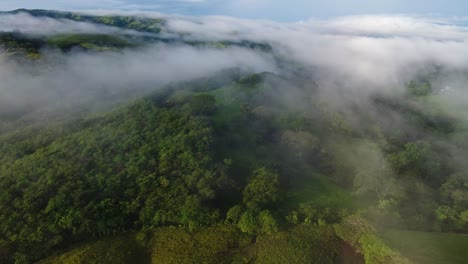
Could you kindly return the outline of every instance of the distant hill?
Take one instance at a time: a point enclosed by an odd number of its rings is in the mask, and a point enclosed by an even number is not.
[[[25,13],[35,17],[47,17],[57,19],[67,19],[80,22],[87,22],[111,26],[143,32],[154,33],[159,33],[164,25],[164,20],[162,19],[144,18],[132,16],[97,16],[89,15],[78,13],[57,11],[43,10],[37,10],[20,9],[12,11],[2,13],[12,14]]]
[[[185,44],[202,47],[204,46],[222,48],[233,46],[252,48],[268,52],[272,49],[268,44],[251,42],[252,41],[225,41],[213,42],[198,41],[187,39],[175,32],[168,32],[171,34],[159,34],[165,31],[168,33],[163,19],[159,19],[131,16],[101,16],[87,15],[79,13],[55,11],[18,9],[13,11],[5,12],[0,12],[0,14],[28,14],[34,17],[43,17],[60,20],[69,20],[79,22],[83,22],[112,27],[130,31],[123,31],[119,33],[104,33],[99,34],[75,33],[46,36],[22,34],[18,32],[0,32],[0,47],[4,47],[7,52],[25,52],[31,56],[40,53],[41,49],[52,48],[58,48],[64,51],[69,51],[74,48],[78,48],[84,50],[92,50],[103,51],[103,50],[128,48],[150,44],[158,43],[177,44]],[[132,34],[131,31],[140,32],[142,34]]]

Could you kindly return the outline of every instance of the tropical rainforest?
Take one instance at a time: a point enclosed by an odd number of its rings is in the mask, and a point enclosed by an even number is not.
[[[468,68],[453,59],[447,60],[424,53],[419,57],[402,54],[380,56],[379,51],[366,53],[363,63],[351,44],[360,41],[377,44],[413,49],[423,41],[369,36],[338,36],[316,32],[300,46],[295,34],[302,28],[292,30],[282,25],[247,25],[246,21],[217,18],[226,28],[217,28],[210,20],[114,14],[87,14],[40,10],[18,10],[0,13],[0,263],[370,263],[466,263],[468,259],[468,127],[465,84],[468,79]],[[299,52],[302,48],[311,53],[311,63]],[[439,39],[425,47],[429,50],[445,41]],[[323,52],[333,61],[326,63]],[[329,43],[344,42],[342,46]]]

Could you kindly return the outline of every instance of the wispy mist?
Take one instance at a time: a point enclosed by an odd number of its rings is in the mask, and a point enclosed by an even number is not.
[[[45,56],[48,66],[40,63],[25,66],[13,63],[9,60],[1,60],[2,80],[0,85],[1,99],[10,103],[27,104],[43,98],[59,98],[69,95],[80,98],[85,92],[106,89],[110,91],[140,89],[152,89],[164,83],[200,77],[229,67],[241,67],[254,72],[273,72],[283,75],[288,74],[291,64],[296,69],[300,69],[318,84],[320,94],[328,100],[345,99],[359,100],[376,92],[403,92],[405,83],[436,71],[461,73],[455,78],[440,78],[433,82],[435,90],[444,91],[447,98],[465,93],[463,72],[468,68],[468,29],[457,24],[457,20],[452,19],[402,16],[356,16],[325,20],[310,20],[294,23],[281,23],[264,20],[250,20],[219,16],[201,17],[185,17],[146,13],[145,17],[163,17],[165,22],[161,35],[176,37],[182,41],[178,44],[155,45],[114,52],[88,53],[76,52],[66,53],[47,51]],[[25,33],[52,35],[64,33],[99,33],[108,34],[117,33],[121,29],[88,23],[37,17],[24,14],[0,15],[0,28],[4,31],[19,31]],[[198,47],[187,45],[183,41],[217,42],[222,41],[240,42],[245,41],[266,44],[272,47],[271,52],[239,47],[222,48],[210,46]],[[454,100],[461,108],[466,97],[455,96]]]

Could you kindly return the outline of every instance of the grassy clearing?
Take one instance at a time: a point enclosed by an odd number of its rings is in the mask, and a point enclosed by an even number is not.
[[[387,230],[381,234],[381,235],[387,244],[401,252],[405,256],[418,264],[462,264],[467,263],[468,257],[468,235],[461,234],[443,233],[419,232],[413,231]]]
[[[287,203],[293,205],[303,203],[312,202],[319,208],[353,208],[353,200],[349,192],[339,187],[324,176],[314,174],[310,181],[294,187],[288,194]]]
[[[328,226],[319,228],[315,226],[311,226],[299,225],[285,232],[280,232],[271,236],[261,236],[257,238],[257,242],[253,247],[255,254],[255,263],[269,264],[296,263],[300,264],[305,263],[319,263],[323,264],[332,263],[337,263],[341,256],[342,250],[342,242],[334,233],[332,228]]]
[[[151,257],[151,263],[157,264],[210,263],[232,263],[233,259],[238,257],[243,251],[251,243],[252,237],[239,232],[237,229],[231,226],[219,226],[204,229],[192,233],[180,228],[162,228],[155,232],[147,244]]]
[[[135,233],[130,233],[126,234],[107,238],[77,246],[77,247],[61,255],[51,257],[38,263],[43,264],[52,264],[56,263],[69,264],[92,264],[111,263],[115,264],[134,263],[148,263],[149,257],[144,248],[137,242]]]

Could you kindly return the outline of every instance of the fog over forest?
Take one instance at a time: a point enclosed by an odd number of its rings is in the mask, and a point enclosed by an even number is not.
[[[322,263],[338,263],[348,257],[356,258],[358,263],[421,263],[421,252],[410,252],[398,243],[398,231],[407,235],[450,234],[462,236],[468,229],[468,30],[464,18],[399,15],[367,15],[285,22],[217,16],[196,17],[147,12],[102,10],[79,13],[37,10],[0,11],[0,263],[29,263],[55,255],[78,243],[108,239],[114,235],[131,235],[137,251],[155,244],[165,246],[153,232],[185,232],[192,238],[175,242],[196,240],[192,246],[197,248],[208,240],[196,236],[215,228],[229,249],[198,255],[200,263],[215,263],[221,255],[233,262],[242,258],[253,263],[283,257],[276,248],[286,248],[303,259],[312,260],[309,253],[327,260]],[[316,236],[314,241],[328,249],[314,251],[304,244],[285,246],[284,241],[301,241],[303,233]],[[261,250],[272,241],[279,242],[266,253]],[[441,246],[437,252],[446,257],[452,254]],[[428,243],[436,243],[437,239],[431,236]]]
[[[191,41],[250,41],[268,44],[273,48],[271,53],[243,48],[193,47],[185,44],[175,45],[153,44],[140,49],[126,50],[118,53],[108,52],[90,55],[77,51],[65,54],[53,50],[45,51],[46,60],[52,65],[44,69],[39,65],[18,65],[5,59],[1,60],[2,80],[0,88],[2,95],[9,102],[41,99],[58,90],[75,95],[87,90],[103,87],[107,89],[136,89],[143,84],[151,83],[158,85],[181,79],[187,80],[211,74],[218,70],[235,67],[241,67],[252,72],[271,72],[288,75],[288,61],[311,72],[315,76],[321,90],[325,93],[332,93],[336,89],[344,89],[357,92],[356,97],[365,96],[369,93],[385,91],[396,91],[409,81],[434,72],[464,72],[468,66],[467,29],[443,18],[433,18],[402,16],[359,16],[339,18],[330,20],[313,20],[294,23],[282,23],[258,20],[249,20],[218,16],[198,17],[163,16],[165,26],[160,34]],[[31,16],[25,13],[0,15],[0,26],[3,30],[35,35],[48,35],[72,33],[105,34],[143,34],[133,30],[127,30],[85,22]],[[464,89],[460,85],[464,80],[463,73],[456,77],[436,80],[437,90],[449,90],[457,102]],[[145,13],[149,17],[162,16],[158,14]],[[31,91],[39,96],[31,96]]]

